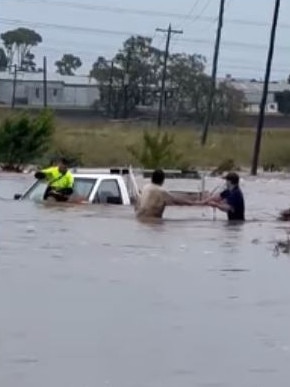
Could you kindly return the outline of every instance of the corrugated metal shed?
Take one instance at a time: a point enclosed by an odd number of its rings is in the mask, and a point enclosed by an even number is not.
[[[68,85],[95,86],[98,84],[95,79],[85,75],[63,76],[57,73],[47,73],[47,81],[51,83],[62,83]],[[19,71],[17,74],[17,80],[27,82],[43,82],[43,73],[39,72],[23,72]],[[13,80],[13,72],[0,72],[0,80]]]

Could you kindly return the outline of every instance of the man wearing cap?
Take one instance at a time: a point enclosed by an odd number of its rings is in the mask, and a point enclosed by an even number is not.
[[[227,213],[229,221],[245,221],[245,208],[244,197],[239,185],[239,181],[240,179],[238,174],[233,172],[229,172],[225,177],[227,188],[222,192],[218,195],[210,198],[203,203],[215,208],[217,208],[222,211]]]

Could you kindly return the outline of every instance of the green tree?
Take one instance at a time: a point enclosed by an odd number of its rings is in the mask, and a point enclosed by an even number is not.
[[[4,121],[3,122],[0,127],[0,160],[3,164],[3,168],[7,170],[12,170],[21,171],[26,164],[34,162],[39,158],[42,158],[49,148],[53,132],[53,117],[51,113],[47,111],[42,111],[36,118],[32,118],[26,114],[9,118]]]
[[[123,87],[122,89],[123,81],[123,75],[122,70],[117,64],[112,61],[107,60],[105,57],[100,56],[94,64],[90,73],[90,76],[98,81],[100,90],[100,106],[98,106],[100,110],[106,110],[109,114],[113,112],[114,117],[118,117],[121,107],[123,99]]]
[[[116,62],[124,72],[122,73],[128,73],[130,84],[137,88],[146,89],[148,86],[153,85],[157,86],[161,76],[162,70],[163,52],[152,46],[152,39],[147,37],[137,36],[133,36],[124,42],[123,47],[115,57]]]
[[[151,90],[158,86],[158,82],[160,78],[161,68],[162,52],[152,46],[152,39],[147,37],[137,36],[133,36],[125,41],[122,47],[113,59],[114,63],[114,69],[112,74],[110,67],[110,61],[103,57],[99,57],[92,69],[91,76],[98,80],[103,87],[103,102],[107,106],[108,88],[112,77],[114,101],[119,105],[119,111],[121,111],[124,104],[124,97],[125,85],[127,85],[128,108],[129,112],[133,111],[135,107],[139,102],[146,103],[146,98],[151,94]]]
[[[75,71],[79,69],[82,66],[82,62],[80,58],[71,54],[64,54],[61,60],[55,62],[55,66],[57,67],[57,73],[58,73],[62,75],[67,75],[71,76],[75,75]]]
[[[115,62],[113,68],[112,65],[112,61],[108,60],[104,57],[102,56],[101,55],[93,65],[90,75],[93,78],[97,79],[100,84],[102,85],[106,85],[109,83],[111,76],[113,79],[114,83],[121,87],[122,84],[123,75],[122,73],[122,69],[118,67],[116,63]]]
[[[92,68],[91,76],[98,80],[101,90],[101,106],[106,107],[113,99],[115,118],[123,111],[126,97],[128,111],[132,114],[137,105],[156,107],[158,103],[164,63],[164,52],[154,47],[151,38],[140,36],[133,36],[124,42],[122,47],[113,59],[114,67],[112,71],[109,60],[100,56]],[[165,116],[172,121],[188,118],[193,119],[198,123],[203,123],[207,113],[208,101],[210,89],[210,77],[205,73],[206,63],[206,58],[196,54],[190,55],[182,53],[169,55],[166,82]],[[214,103],[213,122],[218,123],[230,123],[237,117],[243,101],[243,94],[231,87],[229,83],[220,83],[217,87]]]
[[[206,61],[205,57],[198,55],[174,54],[169,57],[167,78],[171,88],[173,97],[171,101],[168,105],[168,110],[177,117],[188,113],[192,113],[197,121],[201,121],[204,116],[204,112],[206,105],[206,94],[208,78],[205,73],[205,69]]]
[[[177,117],[189,115],[198,123],[203,123],[207,113],[211,79],[205,72],[206,58],[198,55],[175,54],[170,56],[168,70],[168,79],[173,90],[173,98],[167,109]],[[239,117],[239,113],[241,109],[244,98],[243,93],[233,88],[230,83],[220,81],[217,85],[213,106],[213,115],[212,124],[229,123],[233,123]]]
[[[8,60],[5,52],[3,48],[0,48],[0,71],[5,71],[7,67],[8,63]]]
[[[30,56],[30,60],[35,58],[31,58],[31,52],[32,48],[36,46],[42,42],[42,37],[38,33],[33,30],[28,29],[24,28],[17,28],[19,29],[11,30],[1,34],[1,38],[5,47],[8,60],[8,65],[16,64],[24,71],[33,69],[32,65],[27,66],[26,62]]]
[[[22,71],[31,72],[32,70],[32,72],[36,71],[35,55],[30,52],[27,52],[22,62]]]
[[[128,109],[130,114],[140,102],[143,105],[153,103],[153,98],[152,89],[158,89],[158,84],[161,78],[162,68],[162,63],[163,55],[161,51],[152,46],[152,39],[147,37],[139,36],[133,36],[124,42],[123,47],[115,57],[116,62],[122,70],[124,80],[126,80],[128,85]]]

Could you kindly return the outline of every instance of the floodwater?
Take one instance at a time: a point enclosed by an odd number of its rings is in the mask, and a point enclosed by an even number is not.
[[[168,209],[164,223],[152,225],[139,223],[134,218],[131,208],[119,207],[49,207],[27,202],[14,202],[7,199],[27,185],[27,177],[2,176],[0,187],[0,215],[1,230],[0,249],[0,387],[194,387],[288,387],[290,375],[290,259],[287,255],[273,256],[274,239],[286,237],[285,225],[274,221],[277,211],[290,205],[290,180],[277,178],[245,179],[243,187],[247,200],[247,217],[250,221],[244,225],[228,225],[223,214],[218,213],[214,222],[211,209]],[[190,182],[174,181],[171,186],[192,188]],[[212,189],[220,180],[213,180],[209,184]]]

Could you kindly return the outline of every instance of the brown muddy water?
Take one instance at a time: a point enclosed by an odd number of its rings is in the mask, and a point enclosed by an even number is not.
[[[193,387],[289,387],[290,372],[290,259],[287,255],[273,256],[274,239],[286,237],[285,225],[275,221],[275,212],[290,205],[290,180],[277,178],[246,179],[242,184],[246,197],[248,222],[244,225],[228,225],[223,214],[217,213],[217,220],[213,222],[213,212],[209,209],[168,209],[163,223],[153,225],[138,223],[134,218],[131,207],[82,207],[60,208],[7,200],[28,185],[27,177],[1,176],[0,191],[0,219],[1,225],[0,254],[0,387]],[[173,188],[192,188],[190,182],[175,181],[170,183]],[[208,188],[212,188],[220,181],[212,180]]]

